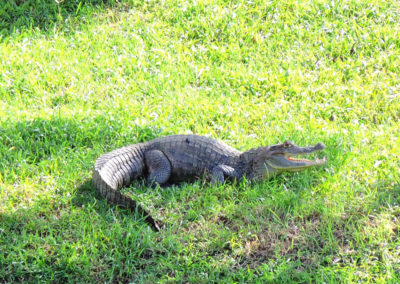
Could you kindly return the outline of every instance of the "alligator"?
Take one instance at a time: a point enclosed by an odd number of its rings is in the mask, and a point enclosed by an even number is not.
[[[145,178],[148,185],[155,186],[162,186],[170,182],[188,181],[201,177],[205,177],[211,180],[211,184],[220,184],[229,179],[240,179],[245,178],[251,181],[259,181],[268,179],[282,172],[297,172],[311,167],[325,164],[325,158],[313,160],[295,158],[295,156],[311,153],[325,149],[324,144],[318,142],[315,146],[301,147],[288,140],[281,144],[256,148],[243,152],[237,150],[219,141],[204,136],[190,135],[173,135],[155,139],[147,142],[126,146],[102,155],[96,160],[93,175],[93,183],[103,197],[116,204],[136,210],[144,216],[145,220],[153,228],[158,231],[160,227],[158,223],[142,208],[134,200],[118,191],[121,187],[129,185],[134,179]]]

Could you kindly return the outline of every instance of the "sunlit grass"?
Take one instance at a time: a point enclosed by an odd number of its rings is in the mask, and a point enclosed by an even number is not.
[[[400,126],[400,11],[398,1],[272,1],[235,2],[211,1],[122,1],[111,8],[80,7],[80,12],[58,18],[39,28],[21,25],[17,31],[3,36],[0,43],[0,239],[0,279],[9,282],[63,281],[80,282],[210,282],[234,281],[309,282],[395,282],[399,280],[400,156],[399,130]],[[97,194],[90,182],[94,161],[101,154],[117,147],[175,133],[196,133],[222,140],[240,150],[277,143],[288,138],[300,145],[309,145],[321,141],[328,147],[321,153],[329,158],[326,166],[295,174],[284,174],[272,180],[258,183],[239,182],[214,187],[202,181],[161,189],[150,189],[139,182],[124,190],[168,226],[160,233],[152,232],[138,216],[109,204]]]

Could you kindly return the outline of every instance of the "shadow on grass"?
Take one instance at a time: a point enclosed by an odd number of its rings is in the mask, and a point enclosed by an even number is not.
[[[154,138],[156,130],[145,127],[133,127],[130,131],[119,121],[100,116],[76,121],[65,119],[36,119],[22,122],[6,121],[0,122],[0,172],[2,181],[10,192],[2,195],[2,203],[0,207],[0,272],[0,281],[13,282],[27,281],[32,282],[50,280],[57,282],[105,281],[128,282],[132,277],[125,271],[142,269],[152,254],[152,249],[155,236],[139,214],[135,214],[128,210],[115,210],[116,206],[109,205],[97,192],[87,177],[91,172],[94,161],[101,153],[124,145]],[[122,267],[128,262],[129,269]],[[54,182],[48,184],[49,179]]]
[[[49,120],[40,118],[22,122],[5,121],[0,123],[0,173],[7,182],[18,185],[23,180],[30,178],[35,183],[41,186],[46,179],[51,178],[56,181],[55,186],[61,194],[75,194],[72,200],[72,205],[87,205],[99,197],[90,180],[83,177],[91,174],[95,159],[104,152],[129,144],[141,142],[155,137],[157,130],[152,128],[135,126],[126,132],[126,127],[119,120],[111,120],[100,116],[84,119],[79,122],[66,119],[53,119]],[[77,188],[75,192],[73,188]]]
[[[101,116],[90,119],[85,119],[79,122],[65,119],[38,119],[22,122],[15,122],[6,121],[2,123],[5,127],[0,127],[0,171],[9,176],[12,181],[19,183],[18,179],[25,178],[28,171],[31,179],[40,181],[42,176],[50,176],[59,175],[57,187],[66,188],[67,194],[72,191],[67,187],[74,186],[82,178],[82,174],[92,171],[94,160],[101,154],[115,148],[155,138],[157,130],[152,128],[135,126],[127,132],[126,127],[119,120],[109,120]],[[77,197],[82,197],[81,193],[87,193],[95,190],[87,179],[78,188],[76,193],[77,203],[89,200]],[[89,199],[100,198],[96,195],[90,195]],[[103,149],[102,145],[107,145],[107,149]],[[9,173],[14,173],[11,178]]]
[[[106,7],[112,7],[118,4],[118,1],[114,0],[89,0],[85,1],[75,0],[62,1],[50,0],[14,0],[10,1],[0,0],[0,35],[6,36],[11,34],[16,30],[21,30],[34,28],[38,28],[42,30],[47,30],[52,28],[57,23],[62,24],[65,19],[72,18],[80,19],[86,15],[84,11],[89,9],[94,10],[102,9]]]

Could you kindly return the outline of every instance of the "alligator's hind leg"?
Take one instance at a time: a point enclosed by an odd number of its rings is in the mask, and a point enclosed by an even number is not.
[[[171,171],[171,165],[164,153],[158,150],[152,150],[145,153],[145,161],[149,174],[147,179],[147,183],[151,185],[158,184],[160,185],[166,183],[170,177]]]

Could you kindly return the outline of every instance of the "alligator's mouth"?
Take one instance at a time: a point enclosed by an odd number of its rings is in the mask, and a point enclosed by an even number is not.
[[[326,163],[326,158],[321,159],[317,158],[313,160],[311,160],[303,158],[296,158],[292,156],[282,155],[273,155],[266,161],[268,165],[277,170],[290,171],[300,171],[310,167],[322,165]]]
[[[309,162],[307,163],[312,162],[318,162],[325,161],[326,159],[325,157],[322,159],[317,158],[313,160],[311,160],[304,158],[297,158],[290,156],[288,156],[284,155],[285,158],[290,161],[295,162]]]
[[[297,156],[309,154],[319,151],[324,149],[326,147],[321,143],[319,143],[314,146],[308,147],[300,147],[296,145],[296,148],[292,148],[292,150],[286,150],[288,151],[283,150],[272,155],[266,160],[267,164],[271,167],[277,170],[286,171],[300,171],[310,167],[322,165],[326,163],[326,159],[325,157],[321,159],[317,158],[313,160],[308,159],[304,158],[297,158]]]

